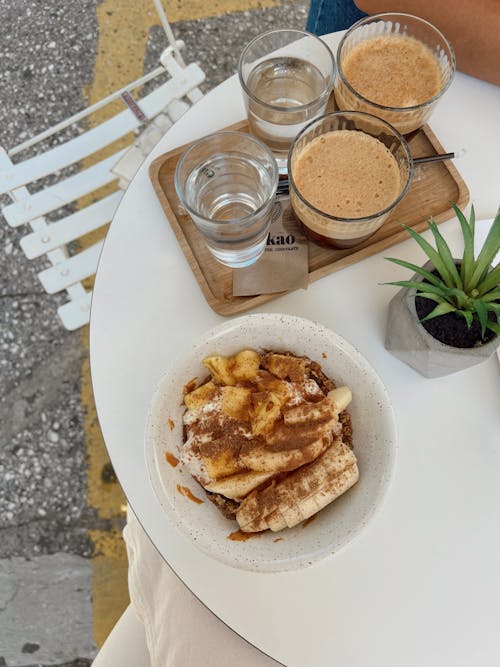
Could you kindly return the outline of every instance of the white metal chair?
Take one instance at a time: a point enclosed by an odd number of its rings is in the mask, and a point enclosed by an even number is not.
[[[126,187],[148,152],[164,133],[202,94],[198,87],[206,77],[197,63],[185,64],[180,52],[184,42],[175,40],[160,0],[153,0],[169,43],[161,56],[159,67],[85,110],[9,150],[0,147],[0,194],[8,194],[13,202],[3,207],[2,213],[10,227],[27,225],[32,229],[21,241],[21,246],[28,260],[46,255],[52,266],[37,274],[45,290],[50,294],[66,290],[69,300],[57,309],[58,314],[66,329],[75,330],[89,321],[91,293],[81,282],[95,273],[102,247],[102,240],[80,252],[70,253],[67,245],[110,222]],[[110,119],[63,143],[21,161],[12,162],[13,157],[30,148],[39,146],[42,141],[79,122],[120,97],[128,107]],[[132,147],[123,149],[87,168],[32,193],[28,186],[49,175],[56,174],[131,132],[143,130]],[[53,221],[48,221],[46,217],[71,203],[113,181],[121,188],[97,201]],[[131,92],[166,73],[169,79],[137,102],[131,97]]]

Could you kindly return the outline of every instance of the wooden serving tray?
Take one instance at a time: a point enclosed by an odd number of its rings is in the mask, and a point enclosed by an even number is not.
[[[309,283],[314,281],[409,238],[400,225],[405,224],[420,232],[427,228],[426,221],[431,215],[437,223],[450,219],[455,214],[449,203],[454,202],[461,208],[467,205],[469,198],[468,188],[450,160],[416,166],[412,183],[406,196],[375,234],[354,248],[344,249],[325,248],[309,241]],[[174,186],[174,174],[177,161],[187,146],[182,146],[159,157],[151,163],[149,172],[153,186],[168,220],[208,303],[217,313],[228,316],[243,312],[280,296],[283,292],[279,293],[240,297],[232,294],[232,270],[216,261],[207,249],[203,239],[189,216],[180,205]],[[409,144],[413,158],[446,152],[428,126],[424,127],[410,139]],[[249,131],[246,120],[225,129]]]

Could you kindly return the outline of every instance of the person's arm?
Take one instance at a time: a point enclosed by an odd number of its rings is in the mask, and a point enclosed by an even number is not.
[[[427,20],[439,28],[452,44],[457,60],[457,68],[466,73],[500,85],[500,0],[354,0],[360,10],[370,14],[393,11],[413,14]]]

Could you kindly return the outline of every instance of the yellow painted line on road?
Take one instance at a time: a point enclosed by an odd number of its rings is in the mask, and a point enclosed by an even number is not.
[[[170,22],[174,22],[219,16],[229,13],[254,9],[259,9],[282,5],[283,2],[276,0],[165,0],[164,5]]]
[[[128,563],[124,542],[120,530],[116,529],[111,531],[89,530],[89,536],[98,550],[92,559],[92,603],[94,634],[95,641],[99,648],[103,644],[117,620],[129,604],[128,585],[127,587]]]

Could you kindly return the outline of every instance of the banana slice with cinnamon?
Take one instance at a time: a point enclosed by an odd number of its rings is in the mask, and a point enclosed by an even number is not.
[[[352,450],[340,440],[336,440],[325,452],[312,462],[291,473],[282,481],[274,482],[262,490],[255,490],[243,500],[236,514],[236,518],[241,530],[245,532],[257,532],[269,529],[276,531],[292,527],[312,516],[346,491],[358,481],[359,475],[356,458]]]
[[[297,425],[310,424],[313,422],[326,422],[332,420],[337,420],[340,413],[347,408],[352,399],[352,393],[348,386],[343,386],[330,391],[326,397],[322,400],[314,403],[304,403],[288,409],[283,412],[283,416],[285,424],[290,425]]]
[[[326,397],[322,400],[315,403],[304,403],[288,409],[283,412],[284,423],[291,426],[309,424],[316,422],[320,423],[331,420],[336,417],[336,406]]]
[[[342,386],[332,390],[328,393],[327,398],[334,406],[337,413],[339,413],[346,409],[352,400],[352,392],[348,386]]]
[[[247,451],[243,446],[240,452],[240,459],[246,467],[254,471],[275,473],[295,470],[301,466],[306,464],[315,459],[331,444],[331,436],[324,431],[320,436],[298,447],[282,450],[275,450],[266,445],[250,446]]]
[[[241,500],[259,486],[272,477],[274,473],[249,471],[241,472],[215,481],[205,486],[206,490],[211,492],[220,494],[233,500]]]

